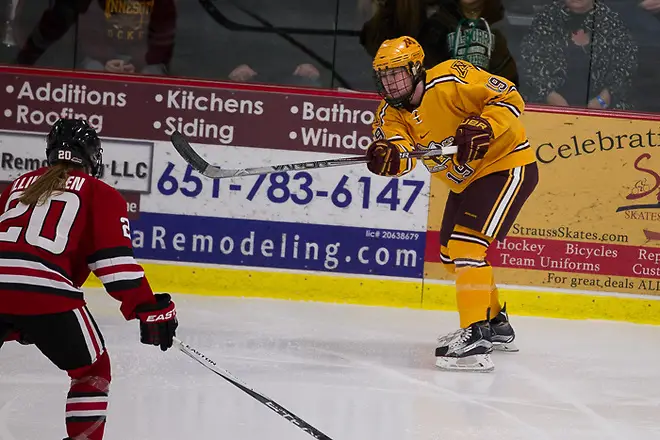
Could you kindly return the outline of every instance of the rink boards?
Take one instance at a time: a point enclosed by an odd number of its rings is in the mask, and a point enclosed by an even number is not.
[[[309,91],[211,82],[2,68],[0,78],[6,106],[0,128],[2,144],[0,182],[6,182],[43,163],[44,135],[58,116],[86,117],[96,127],[104,142],[104,180],[121,190],[128,203],[136,257],[142,262],[154,290],[211,295],[251,296],[453,310],[456,302],[452,282],[439,263],[438,232],[446,191],[421,164],[403,178],[391,179],[370,174],[364,165],[217,180],[208,179],[191,170],[168,141],[173,128],[187,134],[196,150],[209,161],[230,168],[283,164],[363,154],[370,140],[370,127],[378,101],[372,95]],[[653,148],[660,143],[657,119],[643,115],[551,113],[529,108],[523,116],[539,160],[541,183],[504,243],[492,246],[489,255],[510,310],[515,314],[660,323],[657,292],[660,287],[660,229],[658,155]],[[88,286],[101,285],[90,276]]]

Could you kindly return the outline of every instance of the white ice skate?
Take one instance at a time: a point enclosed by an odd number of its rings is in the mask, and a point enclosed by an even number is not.
[[[435,351],[436,359],[436,364],[440,369],[448,371],[464,371],[487,372],[494,370],[494,364],[490,358],[490,354],[493,350],[493,343],[489,340],[488,327],[487,322],[482,323],[474,323],[468,327],[447,335],[438,339],[438,346]]]

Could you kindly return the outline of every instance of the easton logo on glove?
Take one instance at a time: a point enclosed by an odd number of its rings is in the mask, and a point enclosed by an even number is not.
[[[164,314],[152,315],[148,315],[146,319],[146,322],[156,322],[169,320],[176,316],[176,310],[172,310]]]
[[[470,161],[482,159],[487,152],[490,142],[493,137],[493,131],[489,122],[480,116],[470,116],[461,122],[457,130],[455,138],[455,143],[458,149],[456,159],[459,165],[463,165]]]
[[[176,330],[178,326],[177,315],[175,305],[171,300],[171,295],[164,293],[154,294],[155,303],[142,304],[136,307],[135,312],[136,316],[140,322],[140,339],[143,344],[160,346],[161,350],[165,351],[171,347],[173,342],[173,337],[176,336]]]

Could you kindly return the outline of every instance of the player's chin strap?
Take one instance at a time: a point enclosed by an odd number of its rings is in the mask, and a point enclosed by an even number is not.
[[[173,344],[182,352],[232,384],[292,423],[313,437],[320,440],[332,440],[331,438],[286,409],[271,399],[256,391],[250,388],[226,370],[221,369],[215,362],[196,349],[185,343],[176,337],[173,337]]]

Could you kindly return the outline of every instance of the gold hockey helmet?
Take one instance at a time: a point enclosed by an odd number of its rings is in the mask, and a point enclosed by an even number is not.
[[[422,47],[413,37],[403,36],[397,38],[383,41],[374,58],[372,66],[377,90],[381,97],[392,106],[398,108],[406,106],[410,101],[418,83],[424,79],[424,72],[423,63],[425,54]]]

